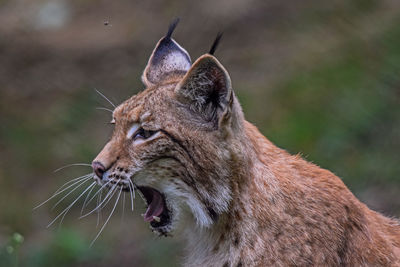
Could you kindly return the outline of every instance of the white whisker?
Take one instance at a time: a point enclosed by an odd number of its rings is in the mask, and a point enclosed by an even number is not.
[[[40,207],[58,195],[62,193],[70,188],[76,184],[81,182],[82,180],[86,180],[90,178],[91,177],[87,177],[92,174],[90,174],[80,177],[80,179],[76,181],[72,184],[60,191],[56,191],[52,196],[40,204],[33,208],[33,210],[34,210]]]
[[[56,203],[54,205],[51,210],[55,210],[53,209],[67,197],[77,189],[84,184],[91,178],[89,177],[85,179],[79,184],[74,188],[71,190]]]
[[[100,208],[98,209],[100,209],[106,205],[114,192],[114,190],[117,186],[117,184],[114,184],[106,195],[102,202],[94,209]]]
[[[94,90],[99,94],[106,100],[115,108],[116,108],[116,104],[115,106],[106,96],[96,89]]]
[[[55,191],[54,194],[58,193],[60,190],[64,189],[64,187],[73,182],[79,180],[84,179],[88,177],[93,175],[93,173],[89,173],[89,174],[84,175],[73,179],[65,183],[61,186],[60,187],[60,188]]]
[[[132,211],[134,210],[134,206],[133,199],[135,199],[135,190],[133,182],[132,183],[131,179],[127,179],[129,180],[129,187],[131,188],[130,192],[131,196],[131,205]]]
[[[87,201],[91,193],[95,187],[94,185],[88,193],[84,201],[82,206],[80,215],[82,215],[84,209]]]
[[[57,172],[63,169],[74,166],[83,166],[92,167],[92,165],[91,164],[83,163],[76,163],[72,164],[69,164],[61,167],[53,171],[56,172]]]
[[[96,107],[97,110],[103,110],[108,111],[112,113],[113,113],[113,110],[107,108],[101,107]]]
[[[47,228],[51,226],[63,213],[68,212],[70,208],[74,205],[87,190],[89,190],[90,187],[89,187],[83,191],[69,206],[65,209],[51,222],[49,224],[47,227]]]
[[[129,188],[131,200],[131,206],[132,212],[134,210],[133,201],[133,193],[132,195],[133,188],[132,190],[131,185],[129,182]]]
[[[105,197],[104,200],[91,211],[87,213],[86,214],[79,217],[79,219],[81,219],[89,215],[98,209],[101,209],[101,207],[105,202],[105,206],[109,201],[108,199],[112,192],[113,192],[117,185],[117,182],[110,190]],[[112,195],[110,198],[111,199]]]
[[[112,198],[114,195],[116,191],[117,193],[117,188],[118,187],[114,186],[113,187],[110,191],[109,193],[112,193],[109,196],[107,194],[106,196],[104,200],[103,200],[104,204],[103,203],[99,205],[101,205],[101,206],[97,208],[101,209],[105,208],[105,207]],[[104,202],[106,200],[108,201]],[[107,198],[108,196],[108,199]]]
[[[135,198],[135,190],[134,192],[135,187],[132,181],[129,179],[129,181],[132,187],[133,195],[134,200]]]
[[[59,223],[59,227],[61,227],[62,223],[64,219],[64,218],[68,212],[71,208],[69,208],[64,214],[61,219]],[[84,191],[87,191],[87,189],[92,188],[95,186],[96,182],[93,182],[93,183],[89,185],[89,187]],[[80,199],[80,196],[79,197]]]
[[[99,223],[101,214],[101,210],[97,210],[97,220],[96,229],[99,225]],[[96,206],[101,202],[102,196],[102,190],[101,192],[97,199],[97,203]]]
[[[93,199],[104,189],[107,185],[108,184],[112,181],[110,179],[107,183],[103,184],[99,190],[93,195],[87,203],[86,206],[88,206]]]
[[[119,192],[118,196],[116,200],[113,208],[109,216],[103,226],[100,230],[99,232],[91,243],[90,246],[91,247],[100,235],[103,230],[107,224],[109,220],[114,212],[120,198],[122,190],[122,186]]]
[[[122,212],[121,221],[125,220],[124,219],[125,207],[125,196],[126,196],[125,192],[123,192],[123,196],[122,207]]]

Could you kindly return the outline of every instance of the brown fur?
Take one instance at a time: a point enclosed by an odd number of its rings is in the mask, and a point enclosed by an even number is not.
[[[365,206],[350,192],[340,179],[330,172],[304,160],[299,156],[291,155],[271,143],[251,124],[244,119],[239,103],[232,90],[228,73],[212,55],[204,55],[196,61],[186,73],[176,71],[154,77],[167,77],[158,81],[146,82],[147,89],[129,99],[116,108],[113,115],[116,122],[113,137],[94,161],[103,163],[110,177],[118,171],[120,179],[131,179],[135,184],[153,187],[165,194],[167,205],[174,217],[170,226],[152,230],[162,234],[180,232],[187,242],[185,265],[190,266],[400,266],[400,223],[396,220],[387,218]],[[133,123],[140,123],[142,128],[159,132],[156,138],[136,144],[125,137]],[[147,73],[158,62],[148,62]],[[171,69],[158,67],[153,69]]]

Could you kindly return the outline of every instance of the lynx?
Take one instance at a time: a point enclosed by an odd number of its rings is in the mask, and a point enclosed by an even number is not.
[[[228,73],[218,60],[213,56],[218,40],[214,44],[210,52],[201,56],[192,64],[189,54],[171,37],[176,25],[172,23],[165,37],[157,43],[142,76],[145,90],[133,96],[114,109],[112,121],[115,127],[110,140],[92,163],[96,182],[101,185],[116,186],[122,190],[128,190],[132,184],[148,206],[143,218],[156,234],[168,236],[175,233],[183,237],[186,241],[184,266],[400,266],[400,221],[387,218],[371,210],[354,196],[339,178],[330,172],[276,147],[259,132],[255,126],[245,120],[241,107],[233,90]]]

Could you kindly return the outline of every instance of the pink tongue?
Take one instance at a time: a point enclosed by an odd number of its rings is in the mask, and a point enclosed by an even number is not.
[[[162,197],[159,193],[152,191],[152,195],[153,195],[151,203],[149,203],[149,205],[144,215],[144,221],[149,222],[154,221],[153,216],[157,216],[158,217],[163,211],[163,201]]]

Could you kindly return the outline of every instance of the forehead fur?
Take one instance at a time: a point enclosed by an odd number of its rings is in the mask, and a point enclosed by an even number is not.
[[[166,84],[154,86],[147,88],[143,91],[131,97],[125,101],[115,109],[113,115],[117,120],[120,119],[128,120],[136,122],[143,122],[153,118],[154,113],[166,112],[166,104],[171,102],[174,97],[174,90],[179,80],[175,77],[169,80]]]

